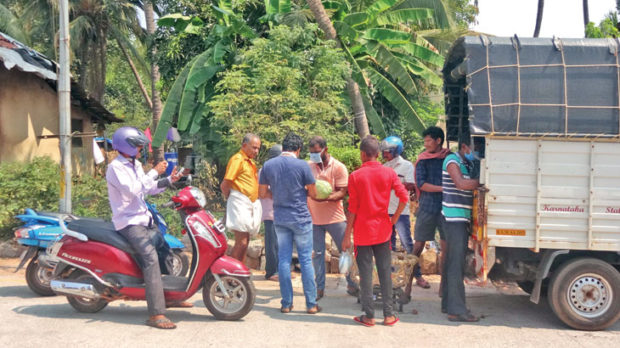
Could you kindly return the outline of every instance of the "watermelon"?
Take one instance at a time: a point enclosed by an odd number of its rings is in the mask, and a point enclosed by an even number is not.
[[[331,184],[326,181],[322,180],[316,180],[316,184],[317,198],[320,199],[326,199],[332,192],[332,188]]]

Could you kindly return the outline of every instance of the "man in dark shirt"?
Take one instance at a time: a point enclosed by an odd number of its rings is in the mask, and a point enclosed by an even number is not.
[[[441,257],[443,262],[445,253],[445,241],[443,225],[443,218],[441,213],[442,207],[442,167],[444,158],[450,153],[448,149],[443,149],[444,133],[442,129],[438,127],[432,126],[423,131],[423,135],[425,151],[419,155],[415,167],[416,190],[419,198],[419,206],[416,218],[414,233],[414,237],[415,241],[413,250],[413,254],[419,257],[423,251],[426,241],[431,241],[435,240],[435,230],[439,230],[441,242]],[[416,281],[417,285],[427,289],[430,285],[419,275]],[[413,278],[411,278],[405,290],[405,294],[410,294]],[[415,265],[414,274],[420,274],[419,271],[419,265]]]
[[[289,313],[293,307],[293,292],[290,268],[294,242],[297,248],[302,274],[302,281],[306,302],[307,314],[317,314],[321,309],[317,304],[317,293],[314,270],[312,262],[313,238],[313,229],[312,220],[307,203],[307,197],[317,198],[315,179],[307,162],[298,158],[303,142],[299,136],[291,132],[287,134],[282,143],[282,154],[266,162],[262,168],[259,180],[259,198],[273,198],[274,220],[274,228],[276,232],[278,243],[278,271],[281,296],[281,313]]]

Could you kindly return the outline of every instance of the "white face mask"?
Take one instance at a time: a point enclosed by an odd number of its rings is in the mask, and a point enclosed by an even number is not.
[[[322,159],[321,156],[324,151],[324,149],[318,153],[310,153],[310,160],[314,163],[322,163]]]

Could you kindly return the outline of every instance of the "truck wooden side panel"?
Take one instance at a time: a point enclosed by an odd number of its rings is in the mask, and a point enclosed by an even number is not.
[[[486,196],[487,217],[486,236],[489,246],[541,249],[566,249],[612,251],[620,251],[620,143],[599,141],[523,139],[519,138],[500,138],[486,136],[486,155],[481,164],[481,177],[489,191]]]

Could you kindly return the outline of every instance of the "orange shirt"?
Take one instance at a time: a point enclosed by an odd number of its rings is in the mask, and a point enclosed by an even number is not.
[[[253,160],[248,157],[241,149],[240,151],[231,157],[228,162],[224,179],[232,181],[232,188],[244,194],[253,202],[258,199],[258,181],[257,168]]]
[[[308,207],[312,216],[313,225],[323,225],[342,222],[346,221],[346,217],[344,212],[342,200],[331,202],[333,201],[318,202],[308,197]],[[308,162],[314,178],[318,180],[324,180],[331,184],[333,190],[335,191],[336,188],[347,187],[348,183],[348,172],[345,165],[331,156],[327,166],[320,165],[313,162]]]

